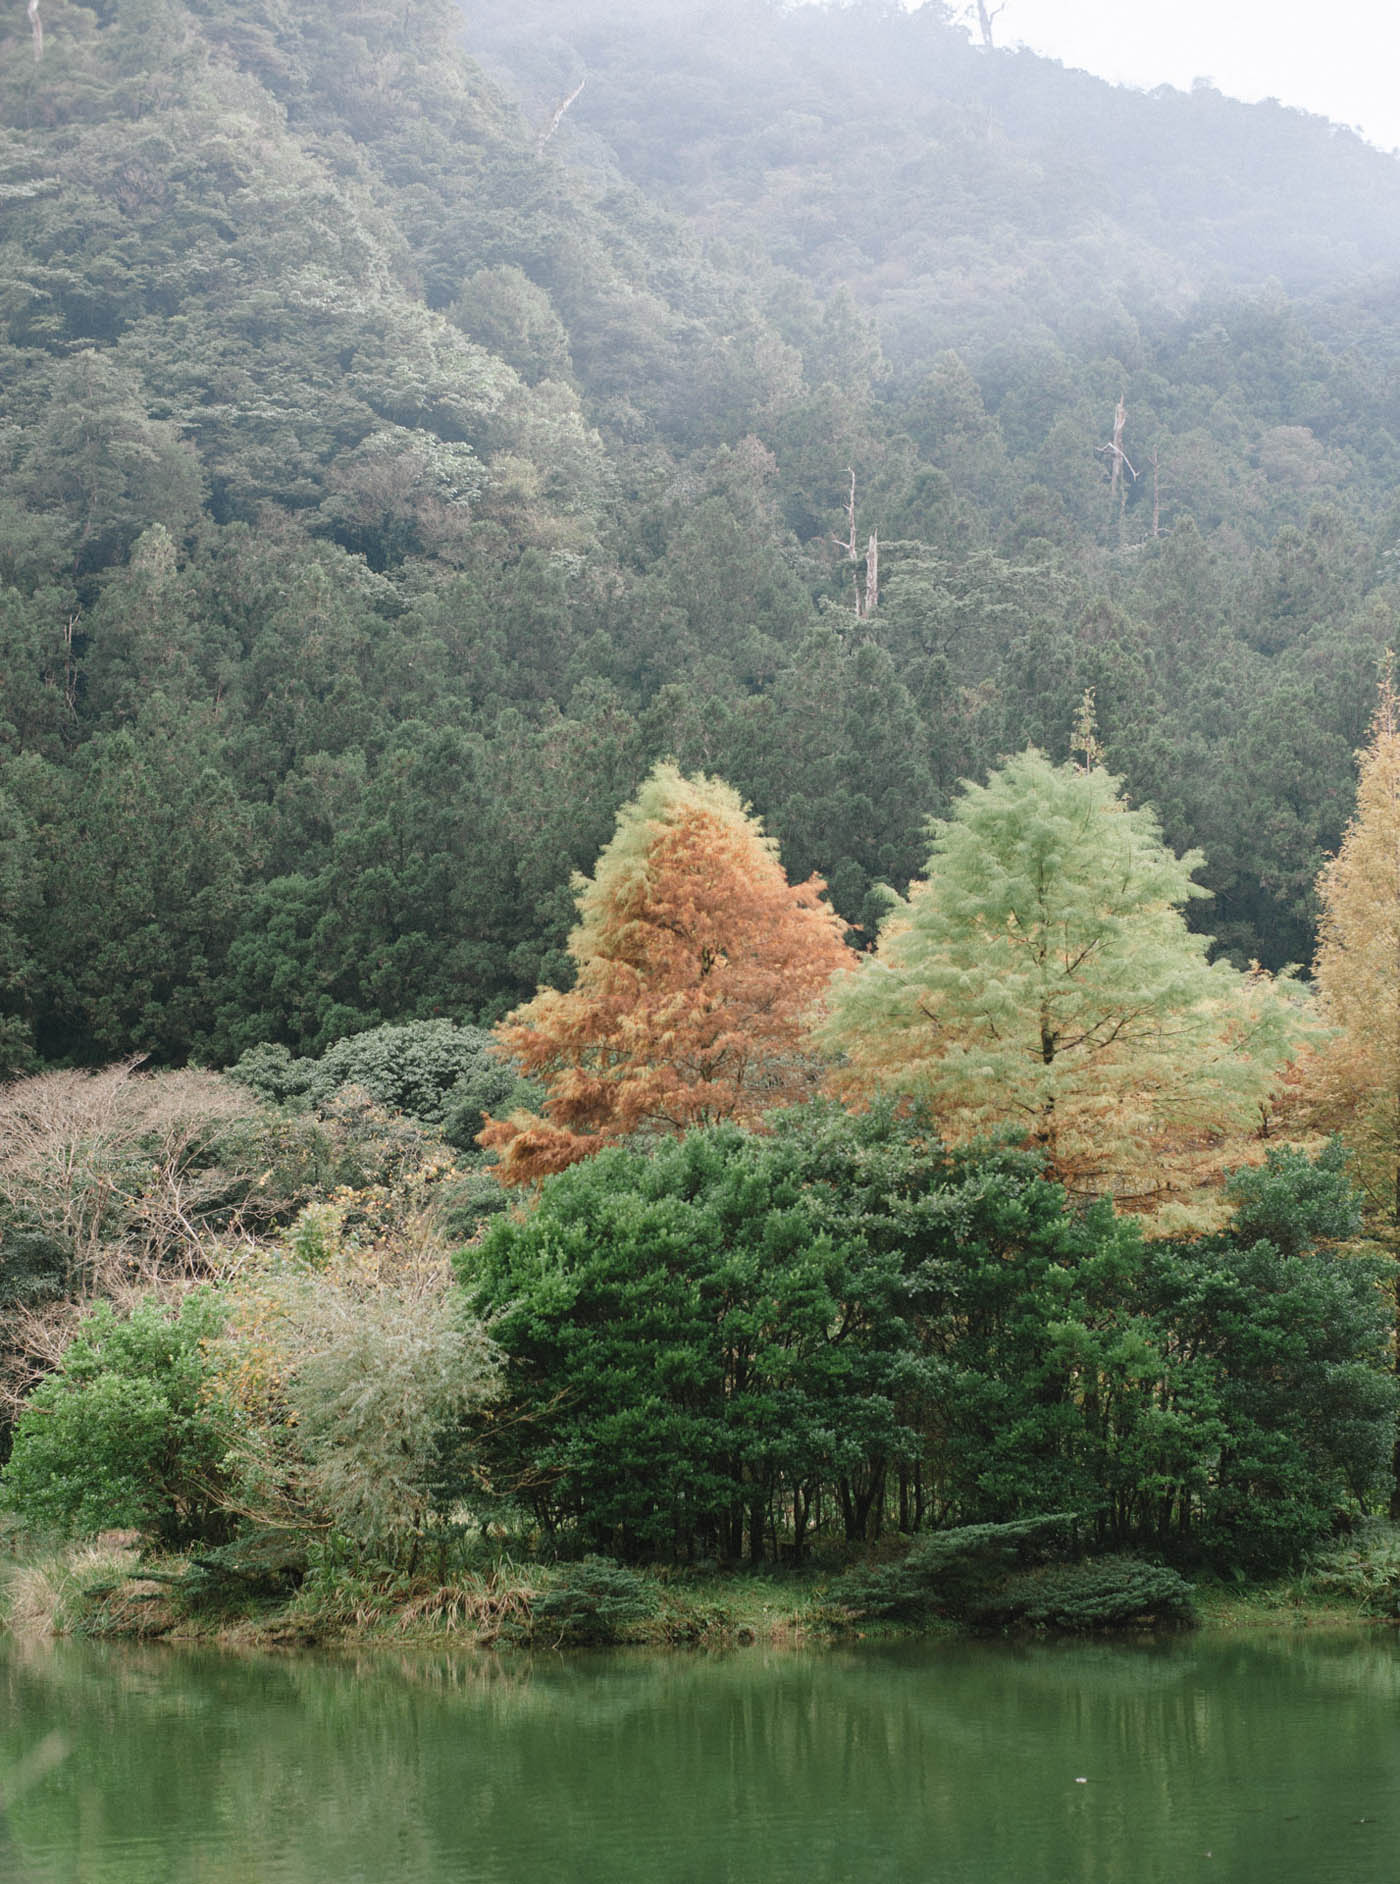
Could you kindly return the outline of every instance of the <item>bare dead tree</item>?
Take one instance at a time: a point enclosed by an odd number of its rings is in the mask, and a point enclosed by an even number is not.
[[[856,593],[856,613],[859,618],[861,611],[861,598],[858,580],[855,572],[858,561],[856,534],[856,477],[853,468],[847,466],[849,481],[849,493],[846,511],[848,526],[847,538],[834,536],[830,539],[839,549],[844,551],[851,570]]]
[[[1149,461],[1152,468],[1153,502],[1151,536],[1156,540],[1160,535],[1160,505],[1163,486],[1159,463],[1159,446],[1155,443]]]
[[[976,0],[976,12],[984,49],[989,51],[994,50],[993,23],[1005,8],[1006,0],[989,10],[984,0]]]
[[[861,613],[866,618],[872,616],[878,607],[879,593],[879,549],[878,534],[872,530],[868,542],[866,560],[864,605]]]
[[[36,63],[43,57],[43,27],[40,15],[40,0],[28,0],[27,13],[32,26],[34,42],[34,55]]]
[[[1121,522],[1126,503],[1126,487],[1123,476],[1124,470],[1132,480],[1136,481],[1137,473],[1126,455],[1122,442],[1126,419],[1125,398],[1121,393],[1115,410],[1113,436],[1110,442],[1098,448],[1098,454],[1109,458],[1111,493],[1117,505]]]
[[[855,597],[855,612],[858,619],[867,619],[878,607],[879,557],[878,534],[870,533],[865,559],[865,581],[863,591],[859,573],[861,558],[857,547],[856,498],[856,476],[853,468],[848,466],[849,490],[846,512],[848,529],[846,537],[833,536],[831,540],[845,555],[850,566]]]
[[[554,113],[548,124],[539,134],[536,141],[536,149],[537,155],[542,153],[545,147],[555,134],[567,112],[575,102],[585,87],[586,74],[572,92],[565,97]]]

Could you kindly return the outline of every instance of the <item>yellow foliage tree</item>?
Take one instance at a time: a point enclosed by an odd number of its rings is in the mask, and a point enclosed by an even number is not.
[[[1311,1062],[1313,1112],[1319,1123],[1340,1133],[1353,1155],[1353,1167],[1365,1191],[1373,1224],[1391,1233],[1400,1232],[1400,705],[1391,671],[1382,681],[1369,744],[1359,755],[1357,810],[1336,856],[1325,865],[1317,881],[1321,910],[1314,974],[1322,1012],[1334,1032]]]
[[[1365,1195],[1370,1229],[1394,1248],[1400,1243],[1400,711],[1392,665],[1383,676],[1368,746],[1360,753],[1356,812],[1336,856],[1325,865],[1317,880],[1321,912],[1314,974],[1322,1016],[1334,1031],[1309,1062],[1308,1097],[1314,1122],[1339,1134],[1352,1155],[1352,1169]],[[1397,1481],[1391,1504],[1391,1517],[1400,1518],[1400,1435],[1396,1444]],[[1397,1365],[1400,1369],[1400,1284],[1397,1288]]]
[[[832,976],[852,962],[841,919],[823,901],[821,879],[789,885],[773,844],[730,787],[716,778],[685,778],[673,764],[661,764],[621,815],[592,877],[574,882],[580,917],[568,944],[579,970],[569,992],[543,990],[495,1029],[501,1048],[547,1087],[544,1114],[489,1121],[478,1142],[501,1153],[499,1174],[505,1183],[529,1183],[578,1161],[612,1140],[642,1131],[678,1133],[723,1119],[753,1124],[771,1109],[811,1095],[816,1071],[805,1034],[810,1010]]]

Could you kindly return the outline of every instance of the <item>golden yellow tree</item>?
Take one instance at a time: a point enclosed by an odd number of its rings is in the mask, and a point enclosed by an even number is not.
[[[1318,1122],[1340,1133],[1353,1155],[1353,1167],[1365,1191],[1373,1223],[1394,1233],[1400,1226],[1400,707],[1392,671],[1382,681],[1369,744],[1359,755],[1357,809],[1336,856],[1325,865],[1317,881],[1321,912],[1314,974],[1322,1015],[1335,1032],[1314,1057],[1311,1069],[1313,1109]]]
[[[544,1117],[522,1113],[488,1123],[478,1142],[501,1153],[499,1174],[506,1183],[530,1182],[570,1165],[618,1138],[645,1131],[676,1133],[725,1119],[748,1123],[812,1093],[816,1068],[805,1040],[809,1010],[832,976],[851,962],[841,919],[822,900],[820,878],[790,886],[772,843],[729,785],[709,777],[685,778],[673,764],[661,764],[621,815],[592,877],[574,883],[581,918],[568,943],[579,970],[573,990],[544,990],[495,1029],[502,1048],[547,1089]]]
[[[1357,808],[1337,855],[1324,866],[1317,883],[1321,910],[1314,974],[1323,1019],[1334,1030],[1309,1063],[1308,1094],[1313,1121],[1341,1136],[1352,1155],[1352,1169],[1365,1194],[1369,1228],[1395,1251],[1400,1244],[1400,705],[1390,663],[1382,679],[1368,746],[1358,756]],[[1400,1439],[1397,1435],[1391,1516],[1400,1519]],[[1397,1365],[1400,1369],[1400,1288],[1397,1284]]]

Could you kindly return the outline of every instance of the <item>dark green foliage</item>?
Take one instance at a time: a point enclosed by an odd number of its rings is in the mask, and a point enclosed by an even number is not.
[[[1125,1556],[1109,1556],[1075,1563],[1056,1564],[1014,1574],[969,1608],[969,1620],[982,1627],[1023,1626],[1065,1633],[1080,1633],[1121,1628],[1140,1622],[1190,1624],[1197,1617],[1192,1586],[1172,1568]]]
[[[1284,1257],[1296,1257],[1308,1249],[1357,1237],[1362,1228],[1362,1197],[1347,1175],[1347,1155],[1341,1143],[1335,1139],[1314,1159],[1288,1147],[1271,1148],[1264,1165],[1238,1171],[1230,1180],[1228,1193],[1234,1206],[1233,1235],[1242,1242],[1267,1241]]]
[[[1384,1370],[1387,1330],[1376,1259],[1310,1245],[1286,1256],[1268,1242],[1231,1236],[1146,1244],[1102,1207],[1078,1216],[1066,1213],[1057,1191],[1003,1163],[974,1160],[962,1164],[924,1206],[915,1258],[917,1324],[936,1358],[926,1414],[931,1443],[927,1466],[941,1499],[960,1517],[998,1519],[1061,1505],[1083,1513],[1101,1547],[1137,1543],[1261,1566],[1288,1560],[1322,1534],[1346,1500],[1372,1498],[1384,1486],[1391,1387]],[[1266,1172],[1276,1208],[1289,1183],[1305,1201],[1321,1189],[1329,1197],[1328,1227],[1347,1220],[1351,1199],[1337,1190],[1335,1154],[1327,1153],[1319,1171],[1302,1158],[1279,1158]]]
[[[485,1220],[503,1213],[511,1206],[511,1196],[499,1182],[492,1169],[488,1167],[471,1170],[458,1182],[445,1189],[441,1205],[442,1234],[451,1241],[465,1241],[474,1237]]]
[[[946,1155],[922,1118],[878,1109],[857,1119],[820,1106],[780,1117],[770,1138],[701,1132],[646,1159],[618,1150],[545,1184],[533,1215],[501,1221],[458,1266],[477,1311],[495,1316],[512,1415],[492,1436],[496,1488],[527,1501],[542,1524],[623,1556],[800,1552],[817,1521],[859,1543],[896,1524],[907,1532],[1038,1522],[1046,1510],[1075,1511],[1084,1542],[1100,1551],[1135,1547],[1263,1569],[1295,1559],[1347,1508],[1385,1490],[1394,1389],[1386,1368],[1387,1325],[1376,1260],[1309,1241],[1288,1255],[1256,1236],[1150,1243],[1105,1205],[1074,1213],[1026,1155],[991,1151]],[[1352,1205],[1329,1152],[1318,1163],[1278,1158],[1254,1182],[1286,1216],[1290,1185],[1313,1237],[1345,1220]],[[921,1556],[874,1577],[883,1601],[920,1603]]]
[[[955,784],[1033,740],[1061,758],[1082,690],[1093,686],[1109,763],[1161,814],[1173,848],[1205,848],[1211,928],[1238,964],[1310,958],[1317,863],[1341,838],[1378,653],[1395,640],[1396,345],[1386,292],[1356,283],[1392,255],[1400,202],[1390,161],[1302,116],[1218,97],[1126,95],[1026,55],[983,59],[941,9],[751,7],[712,35],[677,8],[474,7],[464,31],[525,101],[520,112],[457,50],[463,23],[449,6],[418,7],[398,37],[381,11],[314,0],[269,20],[220,0],[60,9],[37,67],[17,15],[0,79],[11,132],[0,172],[0,692],[0,1074],[133,1052],[223,1065],[270,1041],[306,1058],[388,1023],[489,1022],[567,971],[571,871],[590,869],[621,805],[659,757],[727,776],[778,835],[789,874],[824,873],[842,915],[869,934],[887,881],[902,891]],[[1137,478],[1114,504],[1100,451],[1121,390]],[[482,1106],[508,1104],[490,1084],[436,1122],[462,1147]],[[870,532],[880,535],[880,605],[856,614]],[[539,136],[585,70],[590,82],[547,143]]]
[[[578,1563],[560,1565],[552,1572],[548,1586],[536,1596],[531,1607],[531,1639],[539,1646],[598,1646],[617,1641],[628,1627],[654,1614],[657,1604],[654,1590],[641,1575],[606,1557],[588,1556]]]
[[[1244,1245],[1225,1239],[1205,1239],[1197,1245],[1152,1245],[1137,1296],[1144,1324],[1173,1361],[1153,1402],[1142,1396],[1123,1435],[1124,1463],[1137,1478],[1139,1509],[1149,1506],[1151,1494],[1177,1501],[1192,1487],[1198,1548],[1215,1559],[1265,1570],[1286,1564],[1325,1534],[1339,1508],[1372,1499],[1387,1483],[1395,1389],[1383,1371],[1388,1343],[1384,1298],[1377,1286],[1391,1266],[1381,1259],[1314,1248],[1290,1258],[1263,1240]],[[1171,1528],[1163,1523],[1158,1538],[1169,1546]]]
[[[1073,1546],[1075,1520],[1066,1514],[1017,1521],[959,1527],[918,1538],[900,1562],[850,1572],[831,1586],[831,1599],[857,1617],[920,1619],[938,1615],[986,1626],[1020,1625],[1069,1632],[1120,1627],[1138,1620],[1186,1622],[1195,1618],[1191,1587],[1175,1570],[1117,1554],[1080,1561],[1062,1561]]]
[[[191,1553],[177,1587],[178,1603],[192,1612],[245,1614],[250,1607],[282,1603],[299,1588],[309,1568],[306,1542],[284,1531],[250,1529],[228,1544]]]
[[[821,1486],[845,1504],[848,1530],[859,1536],[892,1461],[910,1456],[914,1437],[902,1423],[896,1397],[919,1373],[902,1318],[899,1255],[862,1239],[842,1199],[834,1209],[805,1185],[800,1154],[792,1144],[719,1127],[663,1144],[647,1157],[613,1148],[548,1182],[530,1216],[499,1220],[458,1265],[475,1312],[487,1317],[506,1362],[505,1394],[513,1413],[486,1435],[498,1486],[532,1505],[542,1522],[625,1557],[762,1554],[782,1530],[800,1552]]]
[[[486,1111],[506,1111],[531,1104],[535,1089],[501,1059],[487,1030],[442,1020],[382,1026],[334,1043],[319,1059],[295,1059],[285,1047],[265,1045],[250,1050],[232,1067],[230,1076],[272,1102],[302,1101],[323,1108],[342,1087],[361,1087],[376,1104],[441,1128],[446,1142],[470,1152]]]
[[[979,1613],[982,1605],[1004,1586],[1012,1570],[1061,1554],[1072,1542],[1075,1520],[1072,1514],[1051,1514],[1004,1523],[983,1523],[936,1531],[917,1539],[903,1558],[894,1563],[854,1570],[832,1584],[830,1598],[857,1616],[916,1618],[937,1614],[960,1618]]]
[[[1317,1555],[1309,1565],[1312,1585],[1326,1598],[1354,1601],[1361,1613],[1393,1620],[1400,1619],[1400,1538],[1392,1526],[1375,1520],[1358,1527],[1357,1536]]]
[[[107,1303],[99,1304],[65,1353],[59,1370],[33,1392],[16,1428],[12,1454],[0,1484],[5,1504],[32,1524],[82,1535],[128,1525],[167,1545],[222,1541],[231,1523],[223,1500],[224,1460],[232,1433],[230,1414],[210,1395],[211,1369],[205,1346],[221,1330],[226,1310],[208,1291],[187,1295],[177,1310],[148,1301],[122,1321]]]

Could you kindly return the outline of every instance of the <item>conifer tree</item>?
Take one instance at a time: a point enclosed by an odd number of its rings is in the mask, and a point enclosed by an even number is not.
[[[580,918],[568,942],[578,978],[569,992],[544,989],[495,1029],[502,1050],[547,1088],[544,1118],[522,1113],[486,1125],[479,1142],[502,1153],[499,1176],[507,1183],[528,1183],[576,1162],[610,1141],[638,1132],[676,1133],[725,1120],[747,1123],[812,1093],[816,1070],[807,1040],[809,1012],[833,975],[851,963],[840,918],[822,901],[820,879],[789,885],[772,842],[729,786],[716,778],[686,778],[673,764],[660,764],[623,812],[591,878],[574,880]]]
[[[845,1055],[840,1084],[849,1097],[887,1090],[929,1101],[950,1143],[1008,1130],[1044,1154],[1048,1173],[1080,1195],[1108,1194],[1127,1209],[1157,1215],[1162,1227],[1208,1224],[1224,1214],[1212,1187],[1225,1167],[1250,1161],[1274,1081],[1297,1031],[1297,1010],[1268,977],[1206,962],[1209,938],[1188,930],[1182,908],[1205,893],[1192,879],[1200,854],[1172,855],[1150,810],[1127,805],[1118,780],[1101,767],[1088,715],[1078,732],[1085,763],[1057,766],[1035,749],[1011,759],[982,786],[967,783],[949,821],[937,823],[927,877],[889,911],[875,955],[834,990],[823,1038]]]
[[[1352,1152],[1355,1172],[1367,1197],[1373,1220],[1400,1235],[1400,706],[1392,670],[1383,676],[1369,744],[1359,755],[1357,807],[1337,855],[1325,865],[1317,880],[1321,912],[1314,974],[1323,1016],[1335,1031],[1310,1064],[1312,1097],[1319,1122],[1340,1131]]]
[[[1369,1228],[1400,1254],[1400,707],[1391,660],[1382,676],[1369,744],[1360,754],[1356,812],[1339,850],[1318,875],[1319,943],[1313,971],[1323,1018],[1334,1030],[1308,1064],[1308,1094],[1315,1122],[1340,1134],[1352,1155],[1352,1169],[1366,1197]],[[1400,1431],[1396,1432],[1390,1516],[1400,1520]],[[1395,1366],[1400,1372],[1400,1277],[1397,1273]]]

